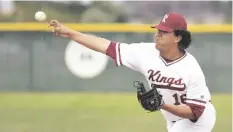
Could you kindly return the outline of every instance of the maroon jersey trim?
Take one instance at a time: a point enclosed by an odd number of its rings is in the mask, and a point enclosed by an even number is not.
[[[178,62],[182,60],[183,60],[183,57],[184,59],[187,55],[186,51],[185,54],[181,57],[175,60],[170,62],[166,62],[164,58],[163,57],[159,55],[160,58],[166,66],[169,66]]]
[[[184,84],[182,88],[170,86],[171,85],[162,85],[154,84],[155,83],[151,84],[151,86],[157,88],[162,89],[166,89],[178,91],[184,91],[186,89],[186,85]]]
[[[112,58],[115,62],[115,64],[117,64],[116,51],[116,43],[115,42],[111,42],[106,51],[106,55],[107,55]]]
[[[194,102],[204,103],[205,105],[206,101],[205,101],[194,99],[188,99],[188,98],[185,100],[196,101]]]
[[[118,53],[119,57],[118,55],[119,59],[120,67],[122,64],[121,55],[120,44],[119,42],[118,45]]]
[[[195,123],[200,117],[203,113],[205,109],[205,106],[195,104],[189,103],[185,103],[191,108],[193,115],[194,115],[196,119],[194,120],[190,120]]]

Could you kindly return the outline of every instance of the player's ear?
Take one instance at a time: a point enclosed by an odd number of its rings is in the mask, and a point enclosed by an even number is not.
[[[175,38],[176,43],[178,43],[182,40],[182,36],[180,35],[176,36],[176,40]]]

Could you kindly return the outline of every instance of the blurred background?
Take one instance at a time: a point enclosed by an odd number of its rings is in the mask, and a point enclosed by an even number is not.
[[[115,64],[110,58],[103,56],[79,46],[74,48],[73,55],[71,62],[78,65],[72,71],[66,59],[69,44],[71,45],[75,43],[67,39],[57,37],[52,34],[47,26],[48,21],[52,19],[56,19],[74,29],[85,33],[92,34],[118,42],[132,43],[139,42],[153,42],[154,29],[150,29],[150,25],[158,23],[165,14],[169,12],[178,12],[186,17],[193,39],[192,46],[187,50],[194,55],[199,62],[205,75],[207,84],[211,92],[213,103],[217,110],[217,120],[216,125],[213,131],[217,132],[221,131],[230,132],[232,128],[232,31],[232,1],[174,1],[91,1],[87,0],[81,1],[0,1],[0,104],[0,132],[7,132],[87,132],[95,131],[106,132],[126,132],[153,131],[166,132],[165,120],[159,112],[149,114],[144,112],[136,100],[135,90],[132,85],[133,80],[140,80],[146,82],[142,75],[124,67],[116,68]],[[38,22],[33,18],[36,11],[44,11],[48,17],[46,22]]]

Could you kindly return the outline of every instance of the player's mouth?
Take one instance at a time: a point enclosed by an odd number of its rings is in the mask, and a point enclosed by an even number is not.
[[[156,44],[159,44],[160,40],[156,38],[155,40]]]

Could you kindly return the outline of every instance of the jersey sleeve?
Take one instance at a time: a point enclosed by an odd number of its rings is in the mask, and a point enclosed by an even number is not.
[[[187,89],[186,104],[189,105],[193,113],[196,118],[197,119],[193,122],[197,121],[204,111],[206,104],[210,101],[210,97],[208,88],[207,88],[204,75],[201,70],[196,71],[193,75],[192,75],[189,83],[187,87]]]
[[[121,66],[123,65],[131,69],[138,71],[140,71],[140,61],[139,57],[140,49],[139,47],[140,43],[131,43],[133,44],[119,43],[111,42],[111,43],[108,48],[106,52],[106,54],[112,58],[115,62],[117,66]]]

